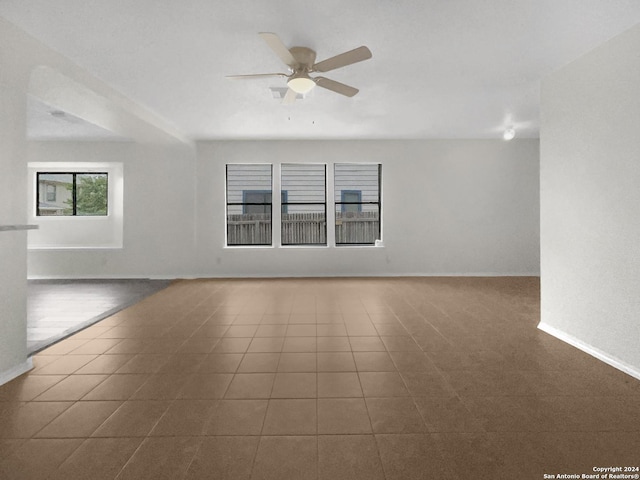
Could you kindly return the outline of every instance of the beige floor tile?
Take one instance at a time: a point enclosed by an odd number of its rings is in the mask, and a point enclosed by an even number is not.
[[[409,336],[381,336],[380,338],[384,344],[387,351],[407,351],[405,352],[415,351],[419,352],[422,350],[420,348],[413,338]]]
[[[497,436],[484,433],[441,433],[430,437],[437,439],[441,454],[449,469],[462,478],[494,478],[503,476],[506,465],[506,452],[500,449]],[[460,458],[465,458],[464,462],[455,461]]]
[[[409,394],[400,375],[396,372],[359,372],[360,381],[363,391],[365,397],[389,397],[408,396]]]
[[[353,355],[351,352],[317,352],[317,366],[318,372],[339,372],[354,371],[356,370],[356,366],[354,362]]]
[[[362,398],[323,398],[318,400],[318,434],[367,434],[372,432],[371,424],[365,403]]]
[[[414,401],[424,420],[428,430],[431,432],[482,432],[487,424],[482,418],[472,413],[462,401],[458,397],[452,396],[431,396],[429,397],[414,397]],[[503,410],[500,415],[505,413]]]
[[[68,409],[37,433],[36,437],[41,438],[58,438],[89,437],[121,404],[121,402],[115,401],[93,401],[89,402],[81,401],[75,403]]]
[[[348,337],[342,336],[317,336],[317,352],[347,352],[351,351],[351,346]]]
[[[251,479],[276,480],[290,479],[303,480],[312,480],[317,478],[317,465],[318,461],[317,440],[315,436],[263,436],[260,441],[252,473]]]
[[[241,399],[266,398],[270,397],[273,384],[276,375],[272,373],[248,373],[246,374],[236,374],[230,384],[224,398],[237,398]]]
[[[26,441],[12,451],[11,455],[6,458],[0,458],[0,478],[14,480],[36,480],[45,479],[63,463],[82,443],[82,439],[31,439]]]
[[[287,327],[286,333],[285,337],[313,337],[317,335],[317,329],[315,324],[295,324],[290,322]]]
[[[65,355],[69,353],[83,345],[89,341],[88,339],[82,339],[71,337],[54,344],[40,352],[41,355]],[[93,353],[92,351],[87,353]]]
[[[347,332],[345,326],[342,324],[322,324],[317,326],[317,336],[322,337],[347,337]]]
[[[363,372],[395,372],[397,369],[390,356],[387,352],[354,352],[353,354],[358,371]]]
[[[145,342],[144,348],[142,349],[141,353],[152,354],[175,354],[180,347],[184,342],[184,338],[151,338]]]
[[[115,346],[123,340],[119,339],[93,339],[84,343],[70,352],[72,355],[83,354],[102,354],[109,350]]]
[[[398,371],[401,372],[425,372],[438,373],[438,370],[429,358],[422,352],[406,351],[391,351],[389,354]]]
[[[323,435],[318,437],[318,480],[384,480],[385,476],[379,456],[375,439],[372,435]]]
[[[5,405],[0,405],[0,421],[0,438],[30,438],[73,404],[73,402],[30,402],[28,403],[8,403]]]
[[[213,349],[211,353],[220,354],[243,353],[246,352],[252,340],[251,338],[242,338],[226,337],[220,339]]]
[[[237,370],[238,373],[261,373],[276,372],[278,368],[278,364],[280,359],[280,353],[246,353],[243,358]]]
[[[252,339],[250,344],[247,350],[248,353],[278,353],[282,351],[284,342],[284,336],[279,336],[275,337],[256,337]]]
[[[223,336],[224,338],[237,337],[253,337],[257,329],[257,325],[231,325],[225,332]]]
[[[317,398],[317,377],[316,373],[277,373],[276,375],[271,394],[271,398]]]
[[[317,317],[315,313],[292,312],[289,318],[289,324],[317,324]]]
[[[104,353],[109,355],[114,354],[137,354],[142,352],[149,339],[140,338],[138,339],[125,339],[116,344],[116,345],[105,352]]]
[[[66,355],[68,356],[63,356],[56,360],[40,368],[36,368],[32,373],[43,375],[55,375],[72,374],[97,357],[97,355]]]
[[[223,397],[233,377],[233,374],[204,374],[193,374],[189,376],[178,396],[179,399],[215,399]]]
[[[207,338],[218,339],[224,336],[224,334],[228,329],[230,325],[213,324],[206,322],[196,331],[195,335],[200,338],[204,337]]]
[[[171,403],[169,401],[149,400],[143,401],[128,401],[123,403],[92,435],[94,437],[134,437],[147,436],[169,407]]]
[[[456,393],[440,373],[418,372],[408,371],[410,372],[399,372],[407,388],[412,396],[452,396]]]
[[[204,438],[199,449],[191,463],[184,479],[189,480],[249,480],[260,438],[255,436],[248,437],[244,436],[224,437]]]
[[[168,358],[166,362],[158,369],[157,374],[186,374],[198,372],[205,360],[209,358],[209,355],[205,354],[174,354]]]
[[[74,373],[80,375],[91,374],[110,374],[114,373],[132,359],[135,356],[132,354],[115,354],[111,355],[101,355],[84,366]]]
[[[308,352],[316,352],[317,346],[316,337],[286,337],[283,345],[282,352],[286,352],[290,353],[295,352],[299,352],[303,353]]]
[[[216,400],[175,400],[169,407],[149,434],[151,436],[196,436],[203,435],[216,406]]]
[[[19,402],[30,401],[56,384],[67,377],[66,375],[23,375],[0,387],[0,402]],[[314,362],[315,364],[315,355],[312,354]]]
[[[318,397],[362,397],[363,395],[358,375],[354,372],[319,372],[317,379]]]
[[[355,352],[386,352],[386,349],[380,338],[375,336],[365,336],[361,337],[357,336],[350,336],[349,339],[352,351]]]
[[[148,380],[150,376],[146,374],[131,374],[123,375],[115,374],[110,376],[83,397],[82,400],[127,400]]]
[[[316,372],[317,368],[316,357],[316,353],[281,353],[280,359],[277,370],[279,372]]]
[[[127,362],[117,369],[115,373],[120,374],[149,373],[156,373],[169,359],[170,355],[166,354],[137,354]],[[104,357],[105,355],[100,356]]]
[[[394,336],[410,336],[409,332],[400,324],[396,322],[394,323],[385,323],[373,322],[378,333],[381,337]]]
[[[253,311],[248,311],[246,313],[243,309],[243,313],[238,314],[234,320],[233,325],[258,325],[261,321],[264,308],[258,308]],[[246,305],[245,307],[250,307],[250,305]]]
[[[316,316],[317,324],[343,324],[344,320],[342,314],[338,311],[325,312],[319,311]]]
[[[366,398],[366,404],[374,433],[421,433],[427,431],[424,422],[411,397],[395,397],[393,398]]]
[[[261,321],[261,325],[287,325],[289,322],[289,313],[275,312],[277,313],[267,313],[263,316]]]
[[[81,479],[102,480],[112,480],[119,472],[142,442],[142,438],[126,438],[94,439],[90,438],[85,440],[75,452],[50,476],[47,480],[62,480]]]
[[[120,480],[153,480],[182,478],[185,474],[197,452],[200,445],[201,439],[196,437],[147,437],[115,479]]]
[[[199,373],[235,373],[244,355],[237,353],[228,353],[224,354],[214,353],[209,355],[208,355],[200,366]]]
[[[179,348],[176,353],[180,354],[184,353],[205,354],[211,353],[213,349],[219,340],[219,337],[206,336],[201,336],[197,333],[192,337],[187,339]]]
[[[384,478],[388,479],[539,478],[550,471],[589,471],[593,464],[633,463],[637,460],[640,382],[536,329],[539,319],[539,280],[528,278],[433,278],[341,279],[217,279],[176,281],[172,286],[34,357],[34,369],[0,388],[0,478],[11,478],[6,472],[20,471],[21,479],[113,478],[122,469],[120,478],[299,478]],[[77,398],[82,391],[87,394],[78,402],[32,401],[50,398]],[[90,441],[43,437],[92,434]],[[86,393],[87,379],[105,379]]]
[[[172,374],[157,374],[149,376],[146,382],[137,390],[133,394],[130,398],[133,400],[170,400],[178,398],[184,385],[188,379],[188,375]]]
[[[315,435],[317,432],[317,407],[315,399],[271,399],[269,403],[262,432],[262,435]]]
[[[278,324],[274,325],[270,324],[261,324],[256,331],[255,337],[284,337],[286,333],[287,329],[287,324]]]
[[[377,434],[375,438],[378,446],[378,450],[387,480],[421,480],[425,478],[432,478],[452,480],[471,478],[489,478],[481,476],[477,477],[467,475],[459,477],[453,476],[448,463],[451,458],[444,458],[440,451],[438,439],[422,434],[406,434],[402,435],[392,434]]]
[[[348,336],[378,336],[377,331],[374,326],[370,321],[364,322],[350,322],[346,318],[345,323]]]
[[[206,435],[260,435],[263,425],[268,403],[268,400],[221,400],[217,405],[207,426],[205,432]]]

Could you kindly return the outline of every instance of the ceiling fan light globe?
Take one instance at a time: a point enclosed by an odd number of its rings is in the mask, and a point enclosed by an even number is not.
[[[508,141],[512,140],[515,136],[516,133],[514,128],[508,128],[504,131],[503,136],[504,140]]]
[[[299,94],[306,94],[315,87],[316,83],[309,77],[298,76],[290,79],[287,83],[288,87],[295,92]]]

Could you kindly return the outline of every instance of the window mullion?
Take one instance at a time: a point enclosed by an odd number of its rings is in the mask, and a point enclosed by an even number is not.
[[[77,185],[76,180],[77,174],[74,173],[72,176],[72,215],[75,216],[77,215]]]
[[[276,248],[282,246],[281,235],[282,201],[281,186],[282,164],[277,164],[278,171],[275,176],[272,169],[272,218],[272,243]]]
[[[336,244],[335,237],[335,208],[334,204],[335,200],[335,196],[334,181],[327,182],[326,179],[329,168],[331,171],[331,177],[335,179],[335,164],[332,163],[325,168],[325,189],[326,193],[325,201],[325,205],[327,224],[327,245],[334,248]],[[331,204],[331,208],[327,207]]]

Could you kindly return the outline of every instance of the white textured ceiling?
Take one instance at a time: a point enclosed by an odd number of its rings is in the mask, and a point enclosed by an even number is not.
[[[537,137],[539,121],[539,87],[541,78],[616,35],[640,22],[640,0],[281,0],[180,0],[0,0],[0,15],[69,58],[134,101],[156,113],[192,138],[497,138],[506,125],[515,125],[519,137]],[[225,75],[286,71],[280,61],[256,33],[263,31],[277,32],[287,46],[301,45],[315,49],[320,60],[365,44],[372,50],[374,58],[324,75],[360,89],[360,93],[351,99],[320,88],[289,106],[280,104],[269,89],[285,85],[282,78],[236,81],[225,79]]]
[[[35,97],[29,95],[27,109],[28,126],[27,137],[31,140],[45,141],[51,140],[86,141],[130,141],[130,140],[110,131],[69,113],[65,112],[54,106],[47,104]]]

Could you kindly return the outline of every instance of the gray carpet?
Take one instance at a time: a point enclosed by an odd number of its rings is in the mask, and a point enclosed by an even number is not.
[[[34,353],[154,293],[168,286],[172,280],[126,279],[119,280],[29,280],[28,288],[27,344],[30,353]]]

